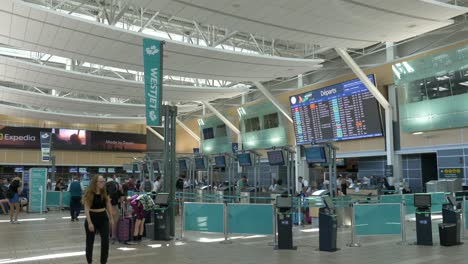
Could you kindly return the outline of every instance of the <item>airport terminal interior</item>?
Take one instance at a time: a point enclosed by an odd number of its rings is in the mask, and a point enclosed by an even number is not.
[[[463,263],[467,260],[468,198],[468,0],[308,0],[215,0],[0,0],[0,208],[0,263],[305,263],[353,263],[372,264]]]

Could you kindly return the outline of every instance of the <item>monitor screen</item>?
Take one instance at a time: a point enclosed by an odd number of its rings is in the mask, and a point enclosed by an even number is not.
[[[205,170],[205,162],[203,157],[198,157],[194,159],[195,163],[195,169],[198,170]]]
[[[414,194],[414,206],[417,208],[427,208],[431,207],[431,195],[429,194]]]
[[[276,207],[281,209],[282,208],[292,208],[293,204],[293,200],[292,197],[288,196],[289,197],[277,196],[276,199]]]
[[[77,173],[78,171],[78,169],[76,168],[69,168],[69,173]]]
[[[345,159],[343,158],[337,158],[336,161],[336,166],[342,166],[340,167],[346,166]]]
[[[358,79],[355,79],[327,87],[292,96],[290,98],[290,104],[295,134],[296,140],[296,144],[308,144],[318,142],[345,140],[383,136],[380,114],[380,109],[377,101],[362,82]],[[375,80],[374,75],[368,75],[369,80],[375,84]]]
[[[309,148],[305,148],[305,157],[307,162],[310,163],[325,163],[327,162],[327,158],[325,148],[323,147],[313,147]]]
[[[87,168],[79,168],[79,173],[87,173]]]
[[[22,167],[16,167],[14,170],[15,173],[20,173],[24,171],[24,168]]]
[[[237,158],[240,166],[252,166],[251,156],[250,153],[240,153],[242,154],[237,154]]]
[[[285,165],[284,157],[283,155],[283,151],[281,150],[277,150],[279,151],[273,151],[267,152],[268,159],[269,163],[271,166],[280,165],[280,166]]]
[[[454,196],[450,195],[447,195],[446,197],[449,203],[453,206],[457,206],[457,202]]]
[[[330,196],[322,196],[323,202],[324,200],[325,206],[329,209],[335,209],[335,207],[333,201]]]
[[[204,128],[203,131],[203,136],[204,140],[210,139],[214,138],[214,133],[213,128]]]
[[[178,164],[179,162],[179,171],[187,171],[187,164],[185,159],[179,159]]]
[[[107,169],[105,168],[99,168],[98,171],[100,173],[107,173]]]
[[[155,198],[154,203],[157,205],[168,205],[169,199],[169,193],[158,193]]]
[[[226,161],[225,156],[216,156],[215,159],[215,166],[219,168],[222,168],[226,167]]]
[[[115,168],[107,168],[107,172],[110,173],[115,173]]]

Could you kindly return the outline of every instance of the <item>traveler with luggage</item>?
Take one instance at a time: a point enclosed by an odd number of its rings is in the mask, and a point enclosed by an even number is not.
[[[113,225],[113,219],[108,217],[111,211],[111,202],[106,190],[106,182],[102,175],[96,175],[92,179],[83,199],[86,217],[85,225],[86,237],[86,258],[88,263],[92,263],[93,248],[96,231],[98,231],[101,237],[101,253],[100,260],[101,264],[107,263],[109,248],[109,224]]]

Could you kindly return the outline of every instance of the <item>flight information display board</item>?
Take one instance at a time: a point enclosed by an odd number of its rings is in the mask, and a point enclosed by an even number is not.
[[[320,142],[356,139],[363,138],[383,136],[380,115],[379,107],[376,99],[359,79],[355,79],[349,81],[337,84],[290,97],[290,103],[296,139],[296,144],[304,144]],[[367,77],[375,84],[375,79],[372,74]]]

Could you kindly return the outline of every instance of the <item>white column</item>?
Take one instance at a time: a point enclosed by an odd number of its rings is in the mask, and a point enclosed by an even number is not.
[[[285,108],[278,100],[277,98],[273,96],[269,90],[260,83],[260,82],[257,81],[253,83],[255,84],[255,85],[276,107],[292,124],[293,122],[293,120],[290,114],[290,111]]]
[[[386,142],[387,165],[393,165],[394,156],[393,137],[392,108],[391,104],[387,100],[367,77],[366,75],[349,54],[344,50],[339,48],[335,48],[336,52],[340,55],[343,60],[351,69],[363,83],[374,96],[377,100],[382,106],[385,110],[386,134],[385,132]]]
[[[190,135],[197,141],[200,143],[200,137],[188,127],[181,121],[177,118],[176,119],[177,124],[181,127]]]

